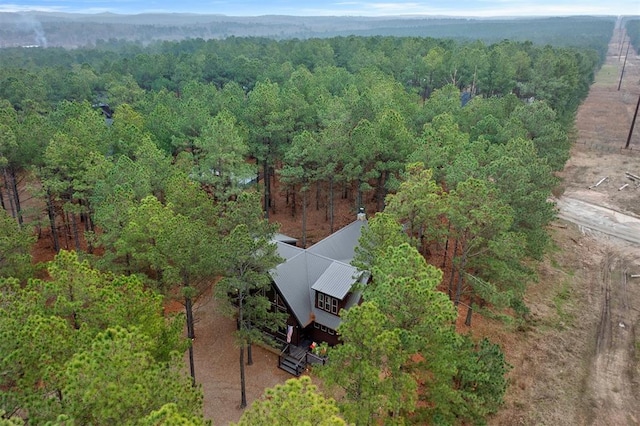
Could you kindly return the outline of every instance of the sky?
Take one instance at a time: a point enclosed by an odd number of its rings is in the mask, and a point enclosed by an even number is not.
[[[96,13],[109,12],[121,14],[135,14],[148,12],[218,14],[233,16],[283,15],[306,16],[373,16],[434,15],[483,17],[502,16],[558,16],[581,15],[640,15],[640,0],[444,0],[415,1],[335,0],[184,0],[88,0],[84,1],[60,0],[38,0],[10,1],[0,0],[0,12],[22,12],[30,10],[76,13]]]

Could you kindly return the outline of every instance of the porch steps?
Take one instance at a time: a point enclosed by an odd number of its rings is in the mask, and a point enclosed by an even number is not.
[[[306,350],[297,346],[289,344],[284,348],[279,356],[278,367],[283,370],[286,371],[295,376],[300,376],[307,366],[306,357]]]
[[[306,363],[302,360],[298,360],[292,357],[288,357],[282,358],[279,363],[279,368],[295,376],[300,376],[306,367]]]

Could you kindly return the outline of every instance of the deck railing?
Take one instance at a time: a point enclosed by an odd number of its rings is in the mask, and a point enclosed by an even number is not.
[[[307,364],[318,364],[323,365],[326,363],[327,359],[325,356],[321,356],[313,353],[314,352],[307,352],[305,356],[305,360]]]

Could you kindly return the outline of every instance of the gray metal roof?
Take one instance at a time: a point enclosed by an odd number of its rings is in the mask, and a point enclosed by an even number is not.
[[[289,244],[275,240],[276,244],[277,251],[280,257],[286,260],[285,261],[301,254],[305,252],[305,250]]]
[[[341,318],[338,316],[329,313],[320,309],[314,307],[313,312],[315,316],[315,322],[335,330],[337,329],[341,322]]]
[[[307,276],[307,264],[304,252],[297,256],[286,260],[271,271],[271,276],[284,299],[299,323],[306,326],[311,320],[310,315],[311,312],[309,304],[309,286]],[[278,243],[279,247],[285,243]]]
[[[299,241],[295,238],[279,233],[275,233],[277,234],[274,234],[273,240],[276,241],[282,242],[294,245]]]
[[[308,252],[324,256],[333,260],[338,260],[349,265],[355,254],[354,250],[358,243],[359,238],[361,234],[362,227],[366,226],[367,222],[362,220],[357,220],[325,238],[307,249]]]
[[[357,280],[360,274],[357,268],[338,261],[334,261],[315,282],[312,286],[313,291],[314,290],[342,300],[346,295]]]
[[[344,298],[361,275],[356,268],[348,264],[354,255],[354,250],[358,243],[362,228],[366,225],[366,221],[356,221],[305,250],[276,240],[278,254],[286,260],[271,271],[272,279],[299,323],[304,327],[314,321],[336,330],[341,318],[315,308],[315,291],[319,291],[339,299]]]

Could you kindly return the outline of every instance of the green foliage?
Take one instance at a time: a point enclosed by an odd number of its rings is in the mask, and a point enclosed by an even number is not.
[[[203,420],[201,416],[193,415],[187,412],[181,411],[176,403],[172,402],[165,404],[157,410],[153,411],[147,416],[137,422],[138,425],[143,426],[203,426],[210,425],[212,422]]]
[[[401,225],[393,214],[385,212],[379,212],[372,218],[368,220],[368,226],[363,228],[361,236],[355,249],[355,255],[352,264],[362,270],[371,271],[375,264],[376,260],[380,258],[385,250],[390,246],[397,246],[408,242],[408,238]],[[391,209],[388,206],[387,210]]]
[[[158,410],[168,403],[174,403],[178,414],[191,416],[202,410],[202,394],[181,371],[179,356],[168,364],[157,363],[151,354],[153,344],[148,337],[134,329],[110,328],[96,336],[89,349],[77,352],[67,364],[65,374],[65,385],[63,389],[62,411],[79,424],[135,424],[154,410]]]
[[[364,303],[345,312],[339,331],[343,344],[330,350],[329,355],[330,362],[320,372],[328,385],[338,386],[346,392],[345,399],[339,399],[339,403],[348,420],[358,423],[366,423],[369,415],[392,421],[403,419],[416,410],[418,380],[424,380],[422,386],[426,387],[434,401],[446,400],[451,392],[450,382],[454,367],[447,360],[451,359],[456,338],[452,326],[456,313],[446,295],[436,290],[442,276],[440,271],[425,262],[424,258],[412,247],[405,243],[398,246],[387,246],[375,261],[372,282],[363,291]],[[423,360],[415,363],[414,356]]]
[[[268,272],[276,267],[282,260],[278,254],[273,239],[276,228],[261,217],[260,205],[256,196],[249,193],[242,193],[237,200],[228,202],[221,223],[221,230],[229,230],[224,236],[221,243],[224,248],[219,254],[222,266],[222,278],[215,286],[216,297],[221,301],[221,308],[224,313],[235,318],[237,323],[236,340],[239,347],[241,386],[241,408],[246,406],[246,397],[244,375],[244,348],[254,342],[266,342],[271,343],[262,330],[275,331],[285,324],[287,314],[272,310],[271,302],[265,294],[271,284],[271,277]]]
[[[181,370],[182,360],[175,357],[185,350],[181,322],[164,317],[161,296],[144,287],[137,277],[115,276],[92,269],[87,262],[80,262],[76,253],[61,251],[47,267],[50,279],[46,281],[32,279],[23,287],[15,280],[0,281],[1,300],[0,307],[0,352],[4,354],[0,361],[0,370],[4,372],[0,386],[0,402],[10,412],[21,410],[36,424],[57,418],[60,413],[71,414],[66,409],[68,400],[66,388],[72,380],[94,380],[95,389],[106,387],[108,383],[100,382],[102,376],[94,372],[87,377],[64,375],[71,359],[84,352],[83,362],[89,363],[90,354],[97,335],[109,328],[115,328],[144,346],[144,362],[129,372],[135,375],[137,368],[147,365]],[[125,372],[112,368],[114,376],[125,381]],[[99,370],[109,363],[101,359],[92,368]],[[167,394],[184,392],[162,385],[167,388]],[[133,348],[130,344],[118,350],[126,352]],[[122,392],[136,392],[136,388],[122,388]],[[81,399],[73,403],[80,407],[83,403]],[[107,405],[114,402],[104,401],[95,403]],[[133,396],[122,396],[126,399],[136,400]]]
[[[362,291],[365,302],[342,313],[342,325],[338,328],[343,344],[329,349],[329,363],[318,371],[325,383],[332,389],[341,389],[336,394],[339,406],[347,419],[357,424],[417,422],[432,424],[484,423],[487,415],[496,411],[501,404],[506,387],[505,374],[508,370],[501,349],[485,340],[476,346],[470,338],[457,335],[453,325],[457,316],[453,305],[446,295],[436,289],[442,278],[442,272],[427,263],[414,248],[405,243],[376,252],[377,258],[372,269],[372,282]]]
[[[237,426],[250,426],[291,425],[310,426],[314,425],[321,426],[332,426],[347,425],[341,416],[334,400],[325,398],[319,391],[308,376],[303,376],[298,379],[289,379],[283,384],[279,384],[272,388],[266,389],[261,399],[254,401],[250,407],[244,411]]]
[[[215,195],[221,200],[237,194],[242,190],[246,182],[255,176],[255,167],[246,162],[249,150],[246,135],[239,126],[236,119],[230,112],[223,110],[207,123],[200,136],[195,139],[196,155],[196,164],[194,172],[197,180],[212,187]]]
[[[239,340],[243,344],[261,337],[248,323],[277,328],[283,319],[267,315],[269,304],[260,292],[269,285],[268,270],[279,262],[270,240],[276,229],[265,220],[256,193],[242,193],[234,183],[252,174],[246,156],[257,159],[265,186],[265,211],[275,207],[270,198],[271,173],[282,166],[282,180],[301,191],[305,209],[312,184],[318,187],[317,207],[325,201],[332,230],[334,186],[358,208],[374,197],[379,211],[388,203],[387,213],[376,215],[364,233],[354,264],[373,273],[374,282],[363,292],[368,305],[353,312],[366,320],[361,330],[346,321],[343,369],[351,372],[348,355],[362,357],[343,404],[352,417],[365,419],[366,409],[389,422],[415,415],[437,424],[465,419],[476,423],[499,402],[468,393],[483,386],[459,372],[477,365],[501,375],[464,354],[492,350],[465,344],[451,332],[452,307],[435,289],[442,276],[409,247],[400,222],[423,251],[447,239],[456,246],[454,265],[461,278],[457,300],[466,292],[487,311],[507,306],[524,313],[523,290],[533,276],[524,260],[541,258],[548,246],[547,226],[554,217],[553,204],[546,201],[556,182],[552,172],[562,168],[568,156],[570,122],[604,56],[613,21],[591,18],[535,21],[530,27],[550,29],[563,25],[594,30],[580,42],[593,50],[500,38],[486,23],[466,23],[477,39],[460,41],[404,37],[339,37],[323,40],[215,39],[157,43],[145,47],[105,41],[100,49],[3,49],[0,53],[0,162],[5,193],[14,178],[36,171],[52,214],[69,216],[75,231],[81,214],[89,241],[106,252],[95,264],[114,273],[135,273],[163,291],[180,284],[186,304],[223,269],[225,277],[218,290],[240,320]],[[94,336],[108,327],[132,327],[155,343],[148,349],[156,360],[169,361],[172,349],[183,349],[177,338],[181,325],[160,318],[159,298],[143,289],[140,279],[102,274],[64,252],[50,267],[51,283],[34,279],[22,290],[10,279],[3,286],[2,315],[3,351],[11,361],[24,356],[25,363],[2,364],[12,376],[1,383],[3,407],[28,408],[33,421],[71,418],[55,411],[64,397],[41,398],[62,390],[61,370],[77,346],[88,358]],[[6,214],[0,218],[0,276],[29,277],[28,236]],[[170,405],[149,407],[152,419],[187,419],[190,415]],[[90,103],[105,96],[116,112],[110,126]],[[415,410],[413,388],[419,382],[428,408]],[[500,22],[502,28],[517,26],[520,35],[529,24]],[[379,348],[362,355],[373,335]],[[385,397],[406,389],[406,400]],[[461,94],[472,98],[462,107]],[[363,393],[350,390],[359,382]],[[561,44],[575,43],[567,35]],[[216,206],[203,187],[220,203]]]
[[[162,296],[145,287],[140,279],[134,276],[115,276],[92,269],[87,261],[79,261],[77,254],[73,252],[61,251],[47,267],[51,279],[47,281],[33,280],[30,284],[40,291],[51,313],[67,320],[72,328],[88,334],[90,339],[96,332],[115,326],[127,327],[132,325],[138,327],[141,333],[152,338],[155,346],[152,352],[157,359],[166,361],[171,352],[185,349],[180,342],[180,328],[171,321],[167,322],[162,313]]]
[[[344,397],[338,399],[338,405],[348,421],[358,424],[368,424],[372,421],[389,420],[401,421],[414,409],[417,398],[417,384],[402,366],[408,362],[410,354],[404,347],[400,335],[401,329],[388,328],[385,316],[374,302],[365,302],[358,306],[342,312],[343,323],[338,327],[343,343],[329,350],[330,362],[318,372],[328,386],[338,386],[344,393]]]
[[[463,402],[457,407],[458,416],[466,419],[474,424],[486,424],[486,419],[488,415],[496,412],[502,405],[508,382],[506,375],[511,368],[499,346],[485,338],[476,344],[469,335],[460,340],[460,345],[458,349],[459,357],[457,364],[458,370],[454,378],[456,388]]]
[[[35,237],[29,227],[25,227],[21,228],[16,220],[10,216],[5,210],[0,210],[0,277],[12,277],[25,280],[32,274],[33,270],[30,250],[32,245],[35,241]]]
[[[395,216],[397,220],[406,225],[407,231],[411,237],[420,243],[421,247],[431,242],[439,242],[443,239],[444,233],[442,217],[446,208],[446,197],[442,190],[433,179],[431,170],[425,170],[422,164],[414,163],[406,166],[406,174],[396,193],[387,196],[387,212]]]
[[[272,234],[258,235],[251,233],[247,225],[239,224],[223,239],[222,244],[225,249],[221,255],[223,266],[223,278],[217,283],[216,288],[217,295],[224,301],[241,322],[238,332],[238,339],[242,342],[260,341],[264,339],[259,328],[275,330],[283,324],[285,319],[281,313],[270,312],[271,304],[262,291],[268,289],[271,283],[269,271],[280,263],[281,259],[277,253],[275,245],[271,240]]]

